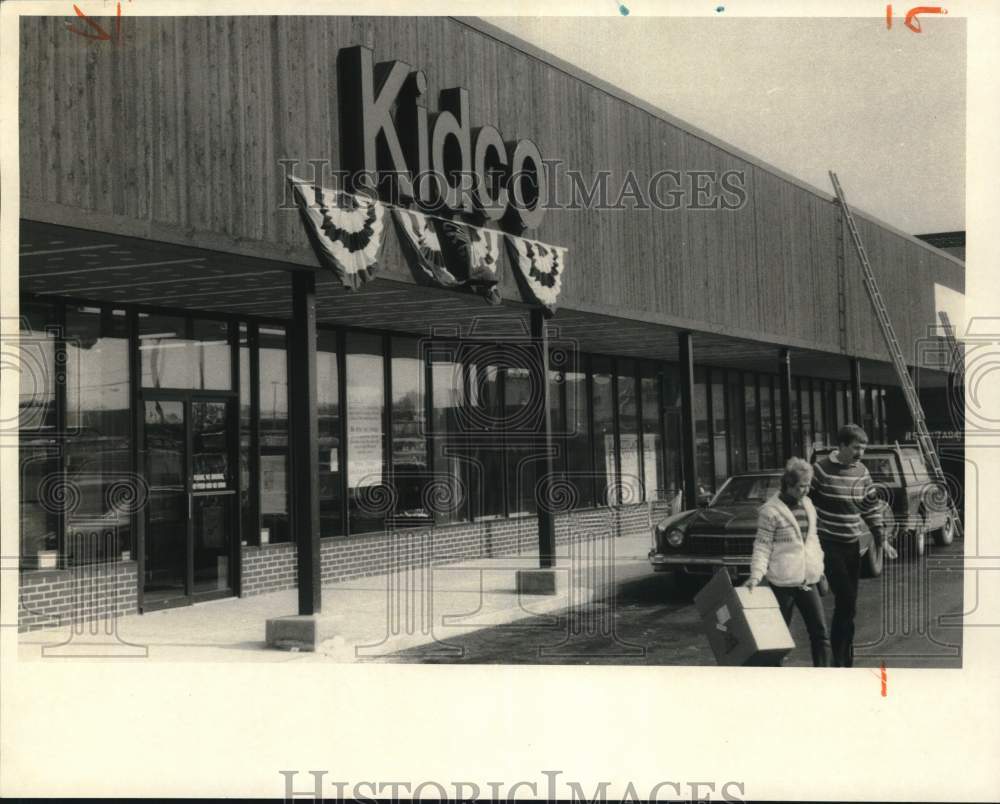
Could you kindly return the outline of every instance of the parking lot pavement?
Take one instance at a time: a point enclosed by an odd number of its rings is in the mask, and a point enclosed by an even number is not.
[[[544,618],[529,618],[498,628],[485,629],[441,643],[449,649],[432,656],[425,650],[405,651],[381,657],[379,661],[451,663],[715,665],[689,592],[680,591],[669,576],[652,574],[631,556],[623,558],[624,567],[613,591],[591,603]],[[941,615],[960,615],[963,602],[963,574],[952,566],[962,553],[961,541],[947,547],[933,549],[925,560],[887,562],[882,578],[862,580],[859,594],[856,641],[856,667],[877,668],[884,661],[888,667],[961,667],[961,628],[939,623]],[[786,658],[786,666],[810,666],[808,639],[800,616],[796,615],[790,628],[797,647]],[[824,599],[828,622],[833,610],[832,595]]]

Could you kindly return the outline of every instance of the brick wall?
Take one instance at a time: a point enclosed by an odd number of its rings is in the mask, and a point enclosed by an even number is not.
[[[25,631],[64,626],[78,621],[85,622],[105,617],[137,613],[137,564],[133,561],[101,563],[63,569],[26,571],[21,573],[18,612],[19,631]]]
[[[431,528],[409,528],[388,532],[377,532],[349,537],[330,537],[321,540],[322,582],[327,583],[373,575],[419,563],[428,555],[430,564],[442,564],[481,558],[513,557],[534,551],[537,546],[537,519],[534,515],[481,521]],[[557,545],[618,535],[648,534],[650,526],[650,503],[615,508],[582,509],[557,515],[555,523]],[[296,587],[296,546],[286,543],[243,548],[242,596],[250,596]]]

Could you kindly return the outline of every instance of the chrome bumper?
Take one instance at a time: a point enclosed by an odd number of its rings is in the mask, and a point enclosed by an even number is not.
[[[749,568],[751,562],[749,556],[717,556],[705,557],[682,555],[664,555],[651,550],[647,557],[654,568],[697,567],[742,567]]]

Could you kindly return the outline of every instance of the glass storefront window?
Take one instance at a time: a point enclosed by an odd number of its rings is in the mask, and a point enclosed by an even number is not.
[[[506,450],[507,468],[508,510],[509,515],[527,514],[536,512],[535,483],[539,463],[538,449],[529,437],[527,443],[513,444],[509,442]],[[533,393],[533,388],[528,368],[521,366],[508,366],[504,373],[504,405],[507,421],[526,421],[523,410],[536,404],[537,397]],[[524,424],[520,429],[524,432]]]
[[[19,453],[20,475],[20,565],[22,570],[55,565],[59,541],[59,507],[54,504],[54,491],[60,482],[58,444],[54,437],[57,424],[55,407],[56,347],[55,333],[47,329],[58,325],[57,310],[53,305],[22,303],[20,309],[21,321],[19,351]]]
[[[283,327],[261,325],[258,330],[259,398],[259,496],[261,529],[260,543],[291,541],[289,490],[288,366],[286,333]]]
[[[663,499],[665,491],[665,473],[663,463],[663,453],[660,423],[661,400],[660,395],[660,373],[655,365],[643,363],[641,380],[642,424],[642,464],[646,500],[653,501]]]
[[[745,430],[745,396],[740,372],[728,370],[726,386],[728,394],[728,418],[730,438],[730,474],[745,471],[747,467],[744,444]]]
[[[799,403],[800,403],[799,382],[797,378],[792,378],[790,410],[791,408],[792,446],[792,456],[802,457],[802,439],[800,423],[801,419]]]
[[[470,429],[474,431],[470,471],[475,472],[476,480],[471,485],[470,491],[474,496],[473,512],[476,517],[489,517],[502,516],[505,511],[504,491],[507,478],[505,467],[506,446],[503,422],[505,418],[503,391],[503,370],[496,362],[500,356],[490,354],[487,348],[477,350],[478,362],[469,364],[469,387],[468,406],[472,415],[468,419]]]
[[[209,319],[193,319],[182,316],[139,312],[139,337],[143,387],[212,390],[230,390],[232,382],[230,361],[229,322]]]
[[[376,491],[385,481],[385,395],[383,343],[383,336],[349,331],[345,337],[346,371],[347,478],[349,527],[350,534],[382,530],[386,513],[382,494]]]
[[[613,387],[610,358],[594,356],[592,360],[593,419],[594,435],[593,439],[594,457],[594,465],[598,498],[597,503],[603,505],[614,504],[613,494],[608,495],[616,480],[614,425],[614,408]]]
[[[718,369],[712,369],[710,373],[712,413],[712,435],[714,466],[714,484],[713,489],[718,489],[730,473],[728,461],[728,436],[727,429],[725,372]]]
[[[746,416],[746,468],[750,471],[755,471],[761,468],[761,449],[759,433],[760,423],[758,412],[756,380],[756,375],[749,373],[743,374],[744,382],[744,400]]]
[[[783,406],[784,392],[779,378],[773,378],[773,415],[775,450],[775,458],[774,465],[782,468],[788,456],[784,455],[784,428],[782,408]]]
[[[564,372],[566,404],[567,437],[565,442],[567,474],[567,478],[576,492],[576,506],[581,507],[589,507],[594,505],[594,487],[592,466],[593,454],[589,429],[589,416],[590,400],[587,390],[587,375],[582,364],[577,370]]]
[[[665,366],[663,370],[663,414],[665,437],[665,455],[664,474],[662,485],[665,499],[671,501],[672,511],[679,511],[683,506],[682,481],[682,435],[681,392],[679,371],[674,366]]]
[[[68,436],[65,443],[65,480],[75,488],[76,505],[67,514],[65,551],[67,563],[78,564],[118,559],[126,553],[132,555],[130,502],[141,497],[131,473],[131,434],[129,384],[129,345],[127,319],[123,311],[81,306],[66,306],[66,421]],[[103,527],[94,529],[93,520],[102,520]]]
[[[254,466],[252,392],[251,355],[249,332],[246,324],[239,324],[239,350],[240,372],[239,405],[239,456],[241,497],[240,502],[240,513],[242,525],[242,540],[246,543],[257,544],[259,539],[259,522],[257,518],[256,493],[252,485],[253,477],[252,470]]]
[[[424,361],[421,354],[419,341],[415,338],[393,337],[391,343],[392,430],[391,441],[393,478],[397,501],[395,515],[399,518],[426,519],[430,514],[424,502],[424,491],[428,482],[430,472],[426,420],[426,414]]]
[[[341,470],[341,434],[340,393],[337,334],[327,330],[319,330],[317,334],[317,408],[318,430],[318,475],[320,519],[320,536],[325,537],[343,534],[343,474]]]
[[[814,380],[812,384],[813,422],[813,440],[811,452],[819,447],[825,446],[826,423],[825,414],[825,409],[823,397],[823,389],[825,384],[819,380]]]
[[[696,485],[696,495],[700,496],[713,490],[715,486],[709,427],[708,406],[708,390],[707,373],[704,368],[696,366],[694,370],[693,415],[695,427],[696,467],[697,477],[695,481]]]
[[[634,360],[622,358],[617,361],[617,392],[619,437],[620,497],[615,503],[637,503],[643,501],[639,446],[639,428],[636,377],[636,364]]]
[[[773,418],[776,414],[772,402],[771,386],[772,378],[767,375],[760,375],[759,380],[759,412],[761,437],[760,446],[760,453],[761,469],[774,468],[777,464],[774,442]]]
[[[461,411],[466,399],[463,365],[433,352],[431,356],[432,396],[432,456],[434,470],[432,482],[425,493],[436,522],[443,524],[468,520],[468,477],[467,466],[461,455],[462,449],[461,438],[462,432]]]

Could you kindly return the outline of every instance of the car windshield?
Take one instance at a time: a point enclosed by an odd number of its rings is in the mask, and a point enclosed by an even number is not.
[[[740,476],[732,477],[722,488],[712,502],[712,506],[729,505],[740,503],[762,503],[779,491],[780,483],[780,476],[774,475],[765,475],[763,476]]]
[[[866,466],[874,480],[884,483],[893,483],[898,481],[895,461],[892,456],[871,456],[867,455],[862,458],[862,463]]]

